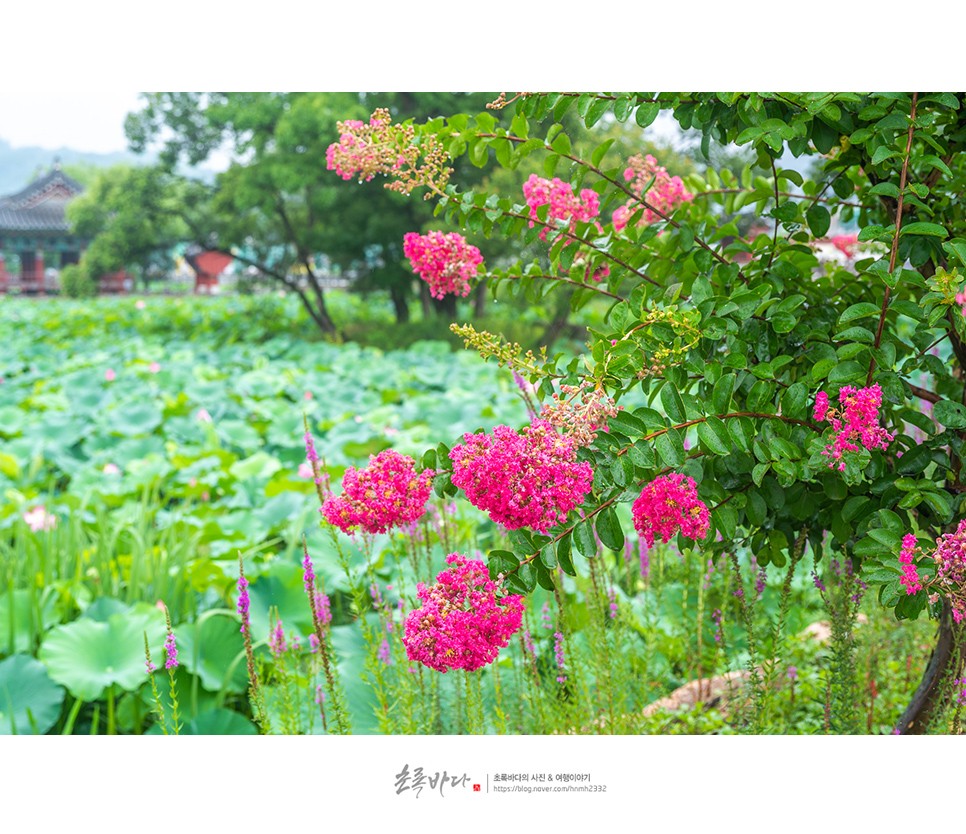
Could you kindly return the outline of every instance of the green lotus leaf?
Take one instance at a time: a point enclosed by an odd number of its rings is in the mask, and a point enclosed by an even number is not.
[[[213,691],[244,692],[248,685],[247,670],[244,655],[244,644],[240,629],[240,622],[233,612],[207,612],[196,623],[179,626],[175,631],[180,661],[190,671],[198,675],[204,688]]]
[[[269,609],[275,607],[286,631],[296,628],[305,636],[313,630],[311,609],[304,590],[302,570],[300,566],[286,562],[275,562],[268,571],[251,581],[250,590],[250,613],[254,640],[259,641],[267,639],[270,628],[276,624],[269,621]]]
[[[56,722],[60,714],[65,694],[63,688],[51,681],[44,666],[28,655],[16,654],[0,662],[0,734],[45,734]]]
[[[132,691],[147,679],[144,651],[144,635],[147,631],[153,661],[158,665],[165,636],[164,614],[159,610],[141,603],[130,611],[110,615],[105,623],[86,618],[52,629],[45,638],[38,655],[53,680],[64,685],[76,697],[86,701],[98,699],[109,686],[116,684],[121,690]]]
[[[108,416],[107,427],[111,433],[129,436],[146,435],[151,433],[162,423],[162,413],[153,403],[147,402],[119,404],[115,410]]]
[[[184,735],[258,735],[258,728],[242,715],[226,708],[216,708],[202,713],[187,723],[180,733]]]

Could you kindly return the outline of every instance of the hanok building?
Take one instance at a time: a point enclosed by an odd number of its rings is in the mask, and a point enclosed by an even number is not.
[[[65,213],[66,204],[83,191],[82,186],[62,171],[56,161],[52,169],[32,182],[19,192],[0,198],[0,293],[13,288],[25,293],[40,293],[57,289],[56,281],[45,281],[45,266],[61,267],[78,262],[89,241],[72,234]],[[19,272],[9,272],[3,255],[13,255],[19,262]]]

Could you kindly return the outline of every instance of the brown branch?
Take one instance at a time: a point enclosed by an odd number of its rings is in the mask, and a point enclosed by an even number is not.
[[[888,270],[891,276],[895,268],[901,231],[904,195],[914,131],[918,93],[914,92],[912,96],[911,112],[905,153],[900,176],[899,194],[896,212],[895,231],[891,250]],[[874,348],[878,349],[880,345],[889,301],[891,294],[891,288],[887,283],[874,342]],[[870,365],[867,377],[867,385],[871,385],[875,364],[874,355],[870,360]]]
[[[673,429],[684,429],[707,421],[709,416],[714,416],[722,420],[743,417],[766,419],[776,419],[788,423],[804,426],[814,430],[814,426],[806,421],[799,420],[776,414],[753,412],[733,412],[728,414],[718,415],[710,415],[678,424],[644,435],[641,439],[646,441],[651,440]],[[616,452],[617,457],[624,454],[632,447],[628,446]]]
[[[630,189],[623,183],[609,176],[597,166],[571,154],[557,152],[551,145],[544,143],[545,149],[584,167],[597,175],[626,194],[644,209],[648,209],[678,230],[682,225]],[[693,241],[710,253],[717,260],[726,266],[731,263],[699,237],[695,236]],[[488,133],[478,133],[478,138],[500,138],[512,142],[521,143],[529,141],[521,137]],[[739,268],[739,277],[747,284],[747,279]]]
[[[922,399],[935,404],[941,401],[943,398],[936,393],[920,387],[907,383],[911,390],[912,394]]]
[[[488,273],[483,277],[501,280],[505,280],[525,278],[536,278],[569,283],[581,288],[590,290],[620,301],[626,301],[624,297],[610,292],[599,287],[590,285],[586,283],[577,281],[566,277],[542,274],[504,275],[496,275],[492,273]]]
[[[815,195],[808,195],[782,191],[778,191],[777,194],[782,197],[807,201],[834,204],[841,207],[849,207],[861,209],[868,209],[869,207],[857,203],[841,202],[839,198],[827,198]],[[755,189],[747,188],[720,188],[692,193],[694,197],[706,196],[722,194],[731,194],[754,193]]]

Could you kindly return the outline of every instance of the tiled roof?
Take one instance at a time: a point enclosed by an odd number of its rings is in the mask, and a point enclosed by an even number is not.
[[[82,192],[82,186],[55,166],[50,172],[34,181],[17,193],[0,198],[0,230],[11,231],[48,231],[69,232],[70,226],[65,216],[65,205],[72,198]]]

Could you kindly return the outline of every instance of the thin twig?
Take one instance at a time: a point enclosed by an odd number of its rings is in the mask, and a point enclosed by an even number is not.
[[[905,153],[900,176],[899,193],[896,212],[895,231],[890,256],[888,271],[891,276],[895,268],[897,257],[901,227],[906,181],[914,131],[918,93],[914,92],[912,96],[911,112]],[[874,342],[874,348],[878,349],[880,345],[889,301],[891,294],[891,288],[887,283]],[[867,385],[871,385],[875,364],[874,354],[870,361],[870,365],[867,377]]]

